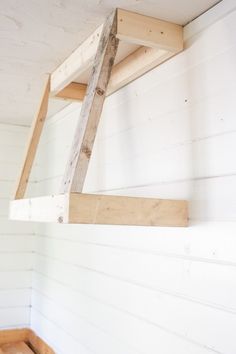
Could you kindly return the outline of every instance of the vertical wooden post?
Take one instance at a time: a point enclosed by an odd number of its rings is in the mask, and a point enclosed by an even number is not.
[[[86,95],[82,105],[81,111],[73,142],[69,159],[63,180],[61,189],[61,193],[74,192],[82,192],[83,187],[86,175],[99,122],[105,98],[105,96],[113,65],[118,46],[119,41],[116,37],[117,27],[117,11],[115,11],[108,19],[104,26],[99,43],[91,76],[89,82]]]
[[[24,198],[25,193],[27,186],[30,174],[36,153],[38,145],[47,114],[50,88],[50,76],[48,76],[43,93],[42,99],[41,99],[38,111],[32,124],[30,133],[23,164],[21,170],[19,179],[17,183],[17,186],[15,194],[15,199],[20,199]]]

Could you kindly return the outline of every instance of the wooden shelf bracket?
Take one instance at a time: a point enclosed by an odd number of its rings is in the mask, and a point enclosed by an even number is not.
[[[181,200],[164,200],[153,198],[145,198],[88,194],[82,193],[85,180],[101,114],[106,96],[110,94],[176,54],[183,49],[183,38],[182,27],[171,23],[123,10],[117,9],[108,18],[105,24],[101,26],[57,69],[48,77],[38,111],[32,126],[28,145],[16,190],[15,197],[10,206],[10,218],[16,220],[43,222],[131,225],[158,226],[187,226],[188,220],[188,208],[187,201]],[[50,97],[61,99],[78,100],[83,102],[79,119],[59,194],[55,195],[26,199],[24,197],[37,148],[47,113],[48,103]],[[115,63],[118,47],[120,40],[137,45],[134,52],[130,53],[119,62]],[[80,75],[93,65],[88,83],[75,81]]]

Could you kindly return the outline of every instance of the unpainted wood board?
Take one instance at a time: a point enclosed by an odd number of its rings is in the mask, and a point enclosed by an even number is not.
[[[160,49],[155,48],[141,47],[121,61],[121,62],[114,66],[112,71],[110,80],[108,86],[107,95],[109,95],[138,78],[166,60],[173,56],[173,53]]]
[[[69,223],[102,224],[122,225],[165,226],[187,226],[188,222],[188,206],[186,201],[182,200],[163,200],[151,198],[145,198],[103,195],[88,194],[70,193],[69,214]]]
[[[27,199],[16,200],[11,203],[11,218],[19,220],[29,221],[48,222],[92,224],[140,225],[145,226],[187,226],[188,222],[188,203],[183,200],[164,200],[152,198],[145,198],[118,196],[101,195],[78,193],[64,194]]]
[[[86,96],[81,109],[80,115],[75,133],[69,158],[64,176],[62,182],[60,193],[75,192],[81,192],[83,188],[84,182],[86,175],[99,122],[105,98],[106,91],[117,50],[119,41],[116,37],[116,10],[108,18],[102,33],[94,63],[93,70],[88,86]]]
[[[32,167],[40,138],[46,117],[48,108],[48,104],[50,88],[50,76],[48,76],[43,92],[42,99],[41,99],[38,111],[35,116],[35,118],[31,127],[31,131],[30,133],[25,155],[18,182],[17,181],[17,186],[15,195],[15,199],[20,199],[24,197]]]
[[[5,330],[1,330],[0,333],[0,345],[1,345],[14,342],[26,341],[27,337],[28,339],[29,330],[25,328],[23,329]]]
[[[20,342],[16,343],[6,344],[2,345],[0,354],[34,354],[34,352],[23,342]]]
[[[150,17],[138,14],[124,10],[118,9],[118,13],[119,19],[117,28],[118,32],[117,37],[126,41],[128,41],[132,49],[128,50],[127,42],[125,45],[125,51],[127,56],[138,49],[136,44],[170,51],[172,54],[181,51],[183,48],[183,30],[182,26]],[[51,93],[55,95],[72,81],[85,82],[83,77],[84,73],[90,69],[93,64],[96,52],[103,28],[101,25],[97,30],[84,41],[51,75]],[[79,77],[83,78],[84,81],[74,80]],[[126,56],[121,57],[122,58],[116,62],[123,60]],[[120,41],[123,47],[124,41]]]
[[[83,101],[84,98],[86,93],[87,87],[87,85],[85,84],[78,83],[72,82],[62,90],[56,94],[55,98],[63,99],[66,100],[70,100]]]
[[[141,45],[149,47],[153,47],[166,50],[173,52],[177,52],[183,50],[183,28],[182,26],[165,21],[157,19],[153,17],[146,16],[132,12],[121,9],[117,9],[117,37],[120,39]]]
[[[155,48],[141,47],[129,55],[113,67],[110,79],[108,85],[106,96],[107,96],[113,93],[124,86],[133,81],[170,58],[174,55],[173,53],[160,49]],[[56,98],[61,99],[83,101],[86,93],[87,84],[83,84],[78,81],[81,80],[77,78],[78,82],[73,82],[55,96]]]
[[[74,77],[78,76],[88,69],[88,68],[92,66],[94,58],[98,45],[103,28],[103,25],[102,25],[93,33],[61,64],[51,75],[51,93],[55,94],[61,90],[72,81]]]

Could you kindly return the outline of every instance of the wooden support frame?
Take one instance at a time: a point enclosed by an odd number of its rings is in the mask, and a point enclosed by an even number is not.
[[[148,198],[87,194],[82,193],[98,125],[102,110],[105,97],[171,57],[183,49],[182,26],[118,9],[110,15],[105,25],[100,27],[51,75],[46,84],[38,113],[35,118],[26,155],[22,169],[14,201],[11,201],[10,218],[16,220],[67,223],[136,225],[151,226],[187,226],[188,216],[188,209],[187,202],[182,200],[164,200],[153,198]],[[50,96],[65,99],[82,101],[82,107],[72,146],[70,155],[62,183],[60,194],[36,198],[23,199],[37,147],[47,112],[48,100]],[[114,65],[119,39],[141,45],[138,49]],[[94,61],[90,78],[88,84],[72,81],[75,77],[89,68]]]
[[[117,9],[117,37],[120,39],[135,43],[142,45],[144,49],[149,47],[157,50],[152,52],[153,62],[153,66],[148,66],[146,70],[140,70],[136,73],[135,64],[134,67],[130,66],[129,70],[131,79],[126,82],[127,83],[137,78],[156,66],[175,55],[183,50],[183,30],[182,26],[165,21],[120,9]],[[96,53],[103,28],[102,24],[98,29],[81,44],[55,71],[51,75],[51,95],[54,96],[72,82],[84,72],[92,66]],[[143,50],[135,54],[135,60],[143,61],[143,66],[146,67],[146,61]],[[160,51],[165,51],[165,56],[162,61],[154,60],[155,54],[156,53],[156,59],[160,58]],[[132,62],[132,57],[130,57],[128,61]],[[118,84],[118,88],[123,87]]]

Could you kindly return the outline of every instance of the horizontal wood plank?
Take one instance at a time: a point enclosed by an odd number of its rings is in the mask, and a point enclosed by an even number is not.
[[[177,52],[183,50],[183,28],[182,26],[155,18],[139,14],[121,9],[117,9],[117,37],[122,40],[141,45],[151,47],[167,50],[173,52]]]
[[[21,329],[1,330],[0,333],[0,354],[31,354],[35,353],[40,354],[55,354],[52,348],[51,348],[39,337],[30,329],[26,328]]]
[[[175,54],[161,49],[154,48],[142,47],[129,55],[124,59],[113,67],[106,95],[107,97],[129,83],[133,81],[170,58]],[[86,94],[87,85],[75,82],[72,82],[57,94],[56,94],[55,98],[74,101],[83,101]]]
[[[51,196],[19,200],[16,200],[11,203],[11,218],[19,220],[44,222],[48,222],[92,224],[107,224],[130,225],[163,226],[187,226],[188,220],[188,213],[187,202],[183,200],[164,200],[152,198],[145,198],[117,196],[86,194],[72,193],[63,195]]]
[[[57,98],[67,100],[83,101],[85,94],[86,94],[87,86],[86,84],[76,83],[77,82],[72,82],[62,90],[56,94],[55,98]]]
[[[52,94],[56,94],[60,91],[71,82],[78,76],[84,72],[92,66],[102,31],[104,25],[101,25],[97,30],[84,41],[64,62],[52,73],[51,78],[51,85],[50,90]]]

